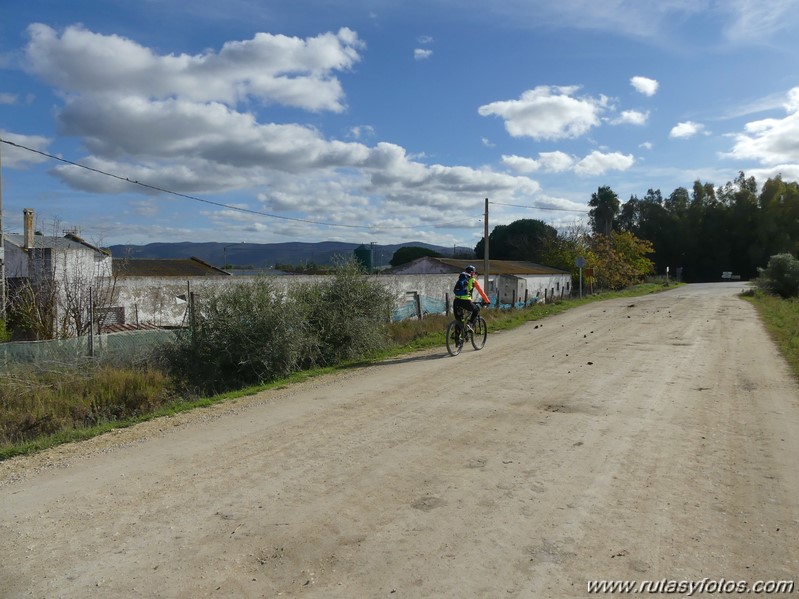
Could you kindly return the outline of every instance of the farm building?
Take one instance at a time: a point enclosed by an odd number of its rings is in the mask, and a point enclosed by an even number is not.
[[[521,302],[527,303],[536,298],[540,301],[549,301],[569,296],[571,292],[571,273],[531,262],[488,260],[488,285],[483,284],[484,278],[484,261],[480,260],[471,261],[432,257],[423,257],[408,263],[398,266],[385,273],[387,275],[440,275],[449,274],[454,277],[470,264],[477,266],[478,278],[490,298],[498,298],[499,304],[515,304]]]
[[[31,334],[36,338],[79,334],[86,324],[83,318],[75,315],[89,302],[90,289],[96,293],[95,300],[108,291],[112,268],[112,257],[109,253],[87,242],[74,233],[66,233],[63,237],[43,235],[34,231],[34,212],[30,209],[24,209],[24,234],[3,234],[4,282],[8,296],[8,306],[12,312],[34,313],[33,306],[38,317],[26,321],[36,320],[37,324]]]

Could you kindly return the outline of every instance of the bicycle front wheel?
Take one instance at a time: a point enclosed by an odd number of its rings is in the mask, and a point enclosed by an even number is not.
[[[453,320],[448,325],[446,333],[446,347],[450,355],[457,356],[462,350],[464,341],[460,325],[457,321]]]
[[[471,343],[475,350],[479,350],[484,347],[488,333],[486,321],[480,316],[478,316],[472,326],[473,330],[470,335]]]

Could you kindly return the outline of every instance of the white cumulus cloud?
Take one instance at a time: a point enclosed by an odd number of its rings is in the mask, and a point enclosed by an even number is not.
[[[629,169],[635,162],[633,155],[627,155],[616,152],[610,153],[602,153],[598,151],[593,151],[574,166],[575,173],[581,176],[594,176],[601,175],[609,171],[614,170],[623,171]]]
[[[18,148],[8,144],[2,144],[2,152],[3,166],[10,168],[25,168],[31,165],[47,162],[50,159],[42,155]],[[0,129],[0,138],[18,145],[40,151],[46,151],[49,144],[50,140],[42,136],[35,136],[18,134]]]
[[[540,171],[551,173],[559,173],[571,171],[580,176],[592,176],[601,175],[609,171],[616,170],[623,171],[631,167],[635,161],[633,155],[627,155],[616,152],[612,153],[592,152],[580,160],[561,151],[539,153],[538,159],[529,158],[513,155],[502,155],[502,163],[519,173],[529,173]]]
[[[511,203],[523,201],[540,190],[539,184],[526,176],[479,167],[427,164],[423,153],[410,154],[400,145],[379,141],[371,145],[363,142],[376,134],[368,124],[344,129],[345,140],[330,139],[314,124],[262,121],[271,112],[253,108],[276,103],[311,112],[345,110],[345,95],[336,74],[352,69],[365,47],[355,32],[345,29],[304,39],[259,33],[249,40],[227,42],[219,49],[196,54],[161,54],[130,39],[94,33],[76,25],[59,32],[45,25],[31,25],[26,53],[29,72],[51,86],[60,103],[54,111],[60,133],[77,139],[89,154],[76,160],[94,171],[71,165],[57,165],[52,172],[72,188],[99,193],[139,192],[154,197],[156,190],[131,184],[137,182],[183,194],[237,193],[241,207],[310,216],[315,223],[362,223],[368,213],[371,232],[401,228],[416,236],[413,227],[423,224],[432,240],[435,228],[463,222],[464,210],[480,213],[482,197]],[[553,91],[567,120],[561,130],[571,133],[600,109],[601,100],[571,98],[562,91]],[[223,229],[246,222],[258,228],[251,215],[222,207],[207,209],[206,217]],[[318,226],[285,219],[269,230],[275,235],[299,236]],[[47,139],[25,138],[30,147],[46,147]],[[20,157],[4,151],[4,160],[20,165]],[[121,177],[101,177],[96,171],[112,173]],[[134,209],[146,211],[148,205],[140,204]]]
[[[504,155],[501,157],[502,163],[517,172],[524,173],[531,173],[539,170],[541,166],[539,162],[531,158],[514,155]]]
[[[498,116],[504,120],[507,132],[514,137],[530,137],[537,140],[553,140],[579,137],[600,124],[600,115],[608,108],[609,102],[607,97],[576,97],[579,88],[575,86],[561,87],[539,86],[523,93],[519,99],[499,101],[481,106],[478,111],[481,116]]]
[[[784,118],[771,118],[754,121],[747,123],[743,132],[734,136],[735,143],[731,151],[727,156],[739,159],[753,159],[765,165],[795,164],[791,171],[796,171],[796,163],[799,163],[799,86],[788,91],[785,108],[788,113]]]
[[[124,37],[94,33],[79,26],[70,26],[60,33],[47,25],[35,24],[28,28],[29,42],[26,48],[28,69],[51,84],[71,93],[132,95],[163,100],[174,97],[201,102],[220,102],[233,105],[250,97],[313,111],[329,110],[339,112],[344,109],[342,86],[333,73],[350,70],[360,59],[359,51],[365,46],[356,33],[346,28],[307,39],[258,32],[251,40],[226,42],[218,52],[208,51],[198,55],[158,55],[150,49]]]
[[[652,96],[656,94],[659,87],[659,82],[653,79],[641,76],[635,76],[630,79],[630,83],[635,90],[640,93],[647,96]]]
[[[649,116],[649,112],[642,112],[634,110],[627,110],[621,112],[618,118],[611,120],[611,124],[617,125],[622,124],[629,124],[639,126],[645,125],[647,123]]]
[[[669,138],[682,139],[688,139],[698,134],[703,131],[704,127],[702,124],[690,121],[686,121],[679,123],[672,128],[669,134]]]
[[[545,171],[552,173],[556,173],[568,171],[573,167],[575,160],[567,154],[561,151],[555,151],[551,152],[543,152],[539,154],[539,161]]]

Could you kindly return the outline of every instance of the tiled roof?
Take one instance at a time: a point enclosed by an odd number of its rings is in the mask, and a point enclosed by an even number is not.
[[[114,273],[122,277],[145,277],[185,277],[208,276],[223,276],[231,274],[197,258],[187,259],[125,259],[113,261]]]
[[[32,239],[34,248],[76,249],[89,249],[100,253],[107,254],[107,252],[86,242],[79,237],[73,234],[68,234],[63,237],[39,235],[34,235]],[[3,236],[4,240],[20,248],[24,248],[25,238],[23,234],[7,234]]]
[[[521,261],[488,260],[489,274],[502,275],[556,274],[562,274],[566,271],[564,271],[536,263]],[[440,258],[435,258],[440,262],[452,266],[460,273],[467,265],[472,265],[477,268],[478,274],[484,270],[484,261],[476,259],[471,261]]]
[[[391,269],[385,274],[417,274],[440,273],[460,273],[469,265],[475,266],[479,275],[484,272],[484,261],[479,259],[467,260],[462,260],[434,257],[423,257]],[[530,262],[518,261],[488,260],[489,275],[513,275],[518,276],[535,275],[568,274],[564,271],[554,268]]]

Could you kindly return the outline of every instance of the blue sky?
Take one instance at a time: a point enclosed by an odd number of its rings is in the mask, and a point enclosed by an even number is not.
[[[174,241],[267,242],[333,240],[381,244],[414,241],[472,246],[482,237],[484,198],[489,198],[489,227],[535,217],[562,229],[584,221],[590,194],[608,184],[623,201],[659,188],[664,196],[697,180],[721,186],[743,171],[761,183],[772,175],[799,181],[799,3],[792,0],[491,0],[274,0],[136,0],[5,0],[0,27],[0,138],[18,145],[1,144],[4,231],[21,232],[22,208],[34,208],[39,229],[48,234],[76,228],[85,239],[104,245]]]

